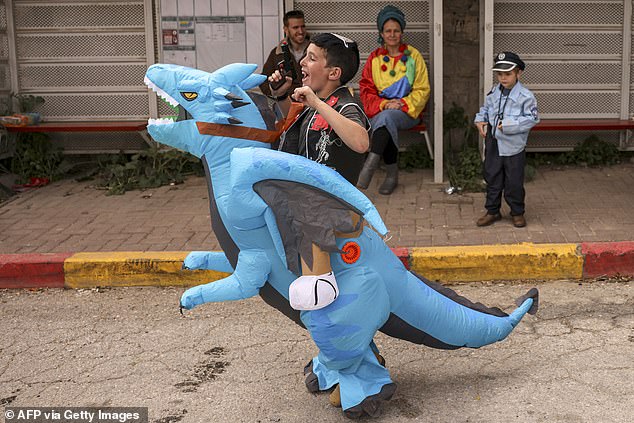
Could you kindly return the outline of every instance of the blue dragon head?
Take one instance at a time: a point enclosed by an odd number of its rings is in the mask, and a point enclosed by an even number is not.
[[[147,128],[150,135],[157,141],[191,153],[198,157],[210,152],[221,142],[216,138],[228,138],[200,134],[195,122],[205,122],[217,124],[242,126],[260,129],[267,129],[267,124],[261,112],[262,107],[258,107],[245,91],[260,85],[267,77],[254,73],[258,65],[252,64],[233,63],[211,73],[187,67],[169,64],[155,64],[149,67],[144,78],[145,84],[164,100],[174,107],[181,105],[193,119],[178,121],[172,118],[149,119]],[[230,148],[252,146],[254,142],[233,139]]]

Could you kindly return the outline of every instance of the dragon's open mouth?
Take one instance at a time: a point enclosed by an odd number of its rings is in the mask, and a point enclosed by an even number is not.
[[[156,92],[158,96],[173,108],[177,108],[180,104],[167,93],[155,84],[146,76],[144,78],[144,83],[151,89]],[[148,125],[156,125],[173,124],[177,120],[177,116],[169,116],[171,117],[166,117],[154,119],[152,118],[148,119]]]
[[[180,104],[167,93],[155,84],[146,76],[144,78],[144,83],[158,95],[167,102],[174,107],[176,107]]]

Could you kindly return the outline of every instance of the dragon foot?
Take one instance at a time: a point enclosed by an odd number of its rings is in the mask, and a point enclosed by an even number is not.
[[[305,382],[307,389],[310,393],[316,393],[320,391],[319,386],[319,381],[312,369],[313,365],[312,358],[304,368]]]
[[[373,417],[378,417],[381,411],[382,403],[391,399],[396,389],[396,383],[390,383],[385,385],[384,385],[379,393],[367,397],[359,404],[353,407],[344,410],[344,414],[347,418],[354,419],[358,419],[366,415]]]
[[[340,387],[337,383],[329,396],[329,401],[332,406],[337,407],[341,407]],[[376,351],[372,351],[380,364],[385,367],[386,362],[383,356]],[[307,367],[310,372],[314,377],[316,382],[314,382],[318,384],[317,379],[312,370],[312,361],[305,367],[305,375]],[[307,382],[306,382],[308,387],[308,380]]]

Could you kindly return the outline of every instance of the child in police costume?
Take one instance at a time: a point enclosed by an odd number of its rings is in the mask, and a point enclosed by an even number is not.
[[[509,206],[513,225],[519,228],[526,226],[525,211],[524,171],[525,165],[525,149],[530,129],[539,122],[536,99],[531,91],[519,82],[519,77],[525,68],[525,64],[518,55],[512,52],[501,52],[494,58],[495,63],[492,70],[496,72],[498,83],[486,96],[484,104],[476,115],[474,122],[480,134],[485,140],[484,178],[487,184],[485,208],[487,213],[476,221],[477,226],[488,226],[501,219],[500,207],[502,195]]]

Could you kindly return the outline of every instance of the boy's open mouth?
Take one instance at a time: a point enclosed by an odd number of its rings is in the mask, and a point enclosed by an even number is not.
[[[308,74],[305,70],[302,69],[302,82],[303,82],[307,79],[309,75]]]

